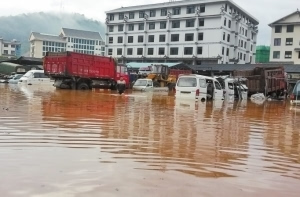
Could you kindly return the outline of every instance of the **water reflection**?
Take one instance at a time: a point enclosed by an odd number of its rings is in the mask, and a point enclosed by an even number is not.
[[[133,162],[129,167],[139,173],[144,173],[148,170],[160,172],[178,172],[200,178],[231,177],[251,179],[254,175],[264,177],[269,184],[273,183],[271,177],[287,177],[290,181],[300,179],[300,170],[299,119],[300,113],[291,110],[288,102],[267,102],[263,105],[257,105],[247,101],[228,103],[226,101],[201,103],[182,100],[175,100],[173,96],[134,93],[124,96],[119,96],[113,93],[73,91],[26,87],[0,86],[0,119],[0,148],[48,147],[75,148],[80,150],[95,149],[99,164],[115,164],[121,168],[129,161]],[[86,154],[82,151],[77,151],[81,154]],[[10,110],[4,110],[7,106]]]

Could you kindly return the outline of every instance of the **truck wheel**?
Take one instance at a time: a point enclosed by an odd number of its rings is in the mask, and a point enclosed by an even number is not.
[[[87,83],[86,83],[83,82],[79,84],[77,89],[80,90],[89,90],[90,89]]]

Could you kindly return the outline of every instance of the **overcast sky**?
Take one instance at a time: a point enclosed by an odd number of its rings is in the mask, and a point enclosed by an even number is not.
[[[123,6],[130,6],[140,4],[139,5],[153,3],[166,2],[169,0],[20,0],[9,0],[7,1],[1,0],[0,12],[0,16],[6,16],[34,12],[62,12],[77,13],[84,14],[86,17],[105,22],[105,11],[111,10]],[[270,28],[268,24],[293,12],[300,8],[300,0],[233,0],[239,5],[255,17],[260,21],[258,44],[270,44]]]

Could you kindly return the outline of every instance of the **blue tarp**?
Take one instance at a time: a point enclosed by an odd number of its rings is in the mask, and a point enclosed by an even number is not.
[[[175,66],[183,63],[180,62],[176,63],[157,63],[153,62],[149,63],[145,63],[131,62],[132,63],[128,63],[126,64],[128,68],[137,68],[146,67],[157,64],[160,65],[165,65],[169,67]]]

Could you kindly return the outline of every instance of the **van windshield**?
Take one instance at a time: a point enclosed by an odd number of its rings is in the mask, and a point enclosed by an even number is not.
[[[147,80],[137,80],[134,85],[135,86],[146,86],[147,84]]]
[[[28,72],[22,77],[30,77],[32,74],[32,72]]]
[[[180,78],[178,81],[177,86],[180,87],[195,87],[197,86],[197,82],[196,78],[187,77],[185,78]]]

